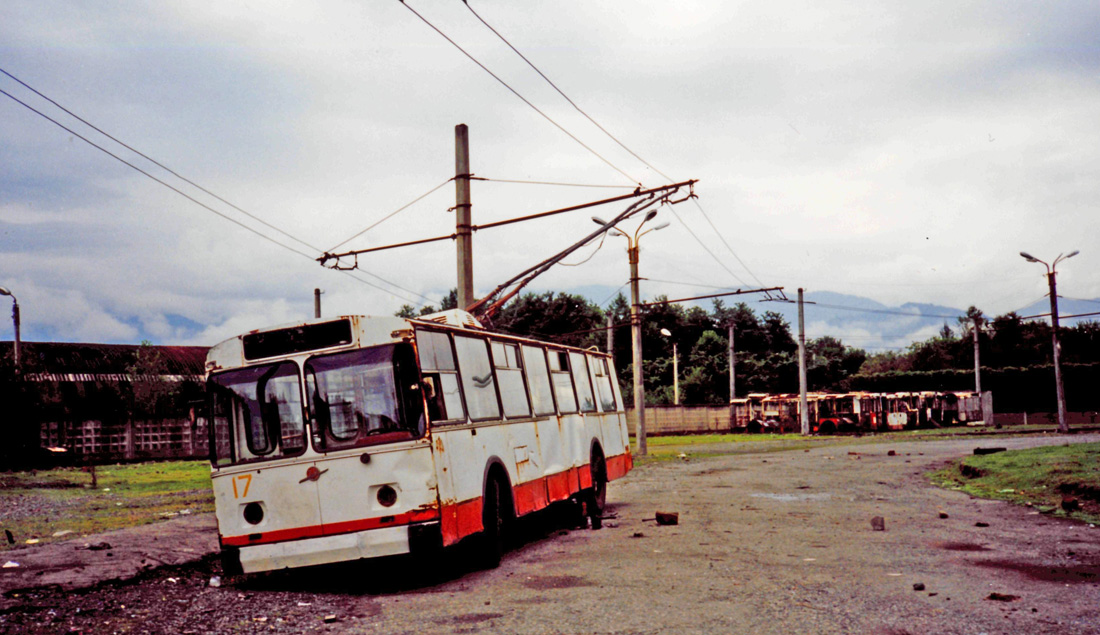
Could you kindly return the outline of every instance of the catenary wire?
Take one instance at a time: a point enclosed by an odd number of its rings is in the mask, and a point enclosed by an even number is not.
[[[751,286],[735,273],[718,258],[703,242],[695,233],[682,219],[673,206],[670,206],[670,210],[688,232],[713,259],[724,269],[739,282],[744,286]]]
[[[464,49],[442,31],[414,9],[404,0],[398,0],[405,7],[487,73],[514,95],[562,132],[610,167],[633,183],[640,185],[642,183],[611,162],[571,133],[544,112],[523,96]]]
[[[229,216],[192,196],[101,146],[4,90],[0,88],[0,93],[96,149],[167,188],[173,191],[199,206],[263,239],[310,260],[316,260],[313,256],[273,238]],[[402,297],[392,291],[356,277],[362,283],[397,297]],[[431,301],[426,297],[389,282],[373,274],[369,274],[396,288]]]
[[[619,287],[610,295],[604,300],[596,306],[604,307],[606,305],[616,297],[617,297],[624,288],[629,285],[629,281]]]
[[[468,0],[462,0],[468,9],[479,21],[502,41],[526,63],[575,109],[608,137],[629,154],[667,180],[673,182],[672,178],[640,156],[600,124],[567,95],[545,74],[507,39],[470,6]],[[719,231],[700,203],[695,199],[696,206],[710,225],[716,235],[746,272],[762,287],[766,286],[734,251],[725,238]],[[699,238],[693,233],[693,237],[702,244]],[[718,262],[725,268],[724,263]],[[717,257],[711,252],[712,257]]]
[[[184,176],[162,163],[119,139],[78,115],[74,112],[2,68],[0,68],[0,73],[2,73],[90,128],[125,148],[131,151],[183,181],[250,218],[315,251],[321,251],[308,243],[236,205]]]
[[[447,179],[438,185],[382,218],[350,237],[328,249],[326,253],[331,253],[331,252],[379,225],[423,199],[443,187],[448,183],[454,180],[454,176]]]
[[[484,177],[471,176],[470,180],[501,183],[520,184],[540,185],[574,187],[595,188],[620,189],[632,189],[637,186],[631,185],[613,185],[593,184],[571,183],[508,179],[500,179]]]
[[[581,108],[570,98],[547,76],[535,65],[472,8],[467,0],[462,0],[471,13],[485,26],[491,31],[525,62],[576,110],[624,150],[639,161],[672,183],[673,179],[652,165],[628,147]]]

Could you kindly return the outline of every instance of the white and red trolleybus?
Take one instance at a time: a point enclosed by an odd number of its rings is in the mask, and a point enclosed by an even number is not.
[[[488,332],[467,312],[451,311],[418,319],[348,316],[249,332],[216,345],[209,352],[206,369],[210,396],[212,477],[223,562],[227,572],[253,572],[426,551],[476,536],[488,565],[498,564],[510,520],[568,499],[583,501],[592,516],[603,508],[607,483],[632,469],[627,425],[613,365],[607,354]]]

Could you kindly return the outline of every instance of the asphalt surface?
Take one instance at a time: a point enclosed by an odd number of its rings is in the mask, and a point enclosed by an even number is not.
[[[219,632],[230,622],[210,622],[211,615],[240,614],[233,628],[244,632],[384,632],[1100,633],[1100,528],[1045,516],[1029,509],[929,486],[925,473],[951,459],[971,453],[974,447],[996,445],[1015,449],[1050,443],[1100,441],[1100,435],[977,439],[818,447],[807,451],[766,452],[644,465],[609,487],[610,514],[601,531],[552,529],[527,537],[530,541],[507,554],[499,569],[475,572],[441,563],[396,559],[341,569],[324,569],[227,580],[218,588],[207,587],[206,578],[218,572],[210,557],[192,565],[188,601],[164,605],[168,585],[148,564],[194,560],[213,551],[212,521],[208,514],[73,542],[41,546],[36,555],[25,549],[5,552],[4,559],[27,563],[17,569],[0,569],[4,611],[17,614],[34,580],[64,588],[93,584],[97,578],[140,575],[127,591],[126,610],[103,609],[97,619],[110,619],[102,630],[179,632],[178,624],[191,624],[194,632]],[[60,594],[48,601],[53,622],[34,629],[41,605],[24,607],[11,632],[51,632],[65,622],[98,631],[104,622],[80,621]],[[655,526],[655,511],[677,512],[680,524]],[[82,548],[84,543],[108,542],[114,555]],[[886,530],[876,532],[872,517],[882,517]],[[70,559],[50,564],[50,552]],[[98,593],[93,587],[80,602]]]

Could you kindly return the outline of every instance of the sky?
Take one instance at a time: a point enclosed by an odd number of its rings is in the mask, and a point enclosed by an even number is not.
[[[468,124],[473,174],[472,196],[475,225],[629,193],[632,188],[697,178],[696,200],[663,207],[651,225],[671,224],[640,239],[643,299],[777,286],[888,309],[916,303],[996,314],[1040,305],[1047,288],[1044,266],[1022,260],[1020,250],[1049,262],[1076,249],[1080,254],[1058,265],[1059,293],[1067,298],[1100,298],[1100,42],[1100,5],[1094,2],[619,2],[470,0],[468,4],[630,152],[591,123],[476,18],[461,0],[281,3],[128,2],[92,3],[9,1],[0,6],[0,67],[102,130],[221,198],[213,197],[98,133],[4,74],[0,89],[69,128],[65,130],[0,94],[0,283],[20,300],[23,340],[210,345],[251,329],[312,318],[314,288],[321,288],[324,314],[391,315],[403,305],[436,304],[455,284],[455,250],[451,241],[362,255],[356,273],[325,269],[313,259],[438,186],[442,187],[339,249],[359,249],[454,233],[454,127]],[[475,291],[479,295],[596,229],[590,216],[611,217],[626,208],[622,202],[474,234]],[[629,278],[625,239],[609,236],[537,279],[528,290],[585,291],[593,302],[606,302]],[[934,334],[945,319],[853,327],[809,306],[810,336],[832,334],[858,347],[899,347]],[[526,104],[413,13],[411,7],[547,116]],[[189,196],[193,201],[86,144],[80,134]],[[504,183],[500,179],[610,186],[597,188]],[[774,307],[749,294],[742,297],[759,313]],[[12,339],[11,321],[0,319],[0,339]]]

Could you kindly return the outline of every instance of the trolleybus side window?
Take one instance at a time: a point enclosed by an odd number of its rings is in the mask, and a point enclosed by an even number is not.
[[[453,420],[465,420],[465,412],[459,387],[458,375],[449,335],[445,333],[418,329],[416,333],[417,345],[423,379],[423,388],[429,416],[432,421]]]
[[[410,439],[420,436],[424,432],[419,422],[423,409],[412,348],[408,343],[373,347],[309,358],[305,364],[306,381],[312,415],[315,421],[314,442],[317,450],[340,449]]]
[[[562,351],[557,351],[550,349],[548,353],[551,373],[557,403],[560,414],[576,413],[578,410],[570,373],[568,352]]]
[[[531,411],[523,376],[523,371],[519,356],[519,347],[515,344],[491,341],[491,348],[494,365],[499,383],[503,408],[506,417],[530,417]]]
[[[617,411],[617,406],[609,372],[607,359],[593,357],[589,359],[594,369],[596,388],[601,409],[605,412]]]
[[[593,393],[591,381],[586,361],[586,357],[583,353],[573,352],[569,353],[570,362],[573,372],[572,374],[577,396],[580,404],[580,410],[583,412],[596,412],[596,405]]]
[[[489,357],[487,343],[484,339],[455,334],[454,340],[460,371],[462,387],[470,419],[477,420],[495,419],[500,417],[500,409],[493,370]]]
[[[292,361],[278,364],[251,367],[218,374],[210,377],[214,406],[214,424],[211,431],[215,442],[215,463],[220,465],[232,462],[297,455],[304,451],[304,425],[297,367]]]
[[[545,350],[540,347],[521,345],[523,364],[526,370],[535,415],[552,415],[556,413],[553,397],[553,390],[548,369]]]

